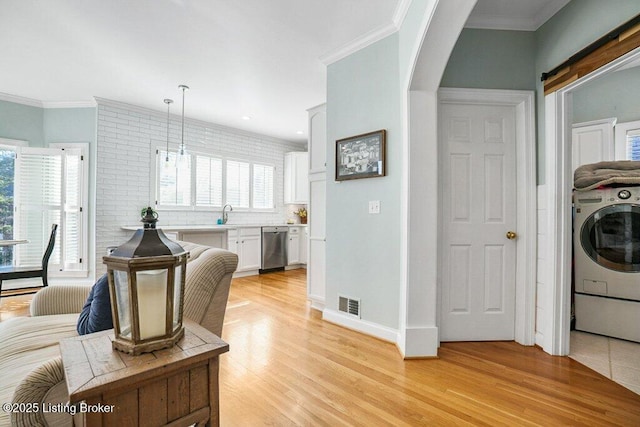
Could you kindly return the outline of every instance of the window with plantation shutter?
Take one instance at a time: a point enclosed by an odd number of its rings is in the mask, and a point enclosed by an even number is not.
[[[275,183],[275,166],[247,161],[225,159],[215,154],[193,152],[189,154],[186,168],[176,169],[176,153],[157,147],[151,168],[155,168],[155,182],[153,186],[156,192],[152,196],[156,201],[156,208],[170,210],[218,210],[226,204],[232,205],[234,209],[259,210],[275,209],[274,187]]]
[[[627,160],[631,160],[640,161],[640,130],[635,132],[627,135]]]
[[[86,216],[82,206],[86,196],[86,170],[82,148],[42,148],[22,147],[17,151],[15,178],[15,238],[27,239],[30,243],[16,246],[15,262],[19,266],[39,265],[49,239],[52,224],[59,224],[55,248],[50,260],[49,272],[57,272],[86,271],[87,241]]]
[[[631,160],[640,161],[640,121],[632,121],[634,122],[618,123],[615,126],[615,142],[616,160]]]
[[[160,207],[187,207],[191,206],[191,157],[189,156],[185,166],[179,169],[176,167],[177,152],[168,152],[169,162],[166,161],[167,156],[167,152],[162,150],[157,150],[156,160],[157,172],[157,178],[156,182],[157,186],[156,192],[157,196],[157,205]]]
[[[250,167],[249,163],[229,160],[226,163],[226,203],[230,204],[235,208],[249,208],[250,204],[249,200],[250,196]]]
[[[253,164],[252,187],[252,192],[253,208],[260,209],[270,209],[274,208],[274,191],[273,187],[274,181],[274,167],[272,166],[257,164]]]
[[[196,206],[207,207],[221,207],[223,198],[222,185],[222,159],[198,155],[196,157]]]

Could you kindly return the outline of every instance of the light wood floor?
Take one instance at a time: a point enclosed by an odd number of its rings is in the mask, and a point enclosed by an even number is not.
[[[395,345],[366,336],[321,320],[321,315],[306,304],[305,270],[296,270],[233,280],[222,339],[230,343],[230,352],[221,356],[220,384],[221,422],[222,426],[336,426],[345,425],[378,426],[524,425],[528,426],[593,425],[640,426],[640,396],[566,357],[553,357],[534,347],[524,347],[511,342],[479,343],[446,343],[440,348],[440,359],[403,361]],[[2,298],[0,316],[25,315],[29,297]]]
[[[304,270],[234,279],[222,337],[230,344],[230,352],[221,357],[221,420],[223,426],[356,425],[368,426],[535,425],[551,426],[568,425],[611,425],[640,426],[640,396],[566,357],[553,357],[534,347],[524,347],[512,342],[476,343],[444,343],[438,360],[402,360],[395,345],[366,336],[321,320],[320,313],[309,308],[305,300],[306,288]]]

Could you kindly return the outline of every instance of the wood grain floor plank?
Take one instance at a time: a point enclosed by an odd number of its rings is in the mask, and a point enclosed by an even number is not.
[[[549,356],[537,347],[524,347],[512,342],[486,342],[444,343],[439,350],[439,358],[431,360],[403,360],[395,345],[322,320],[321,313],[310,308],[306,298],[305,269],[233,279],[222,337],[230,344],[230,351],[220,358],[221,426],[502,426],[640,426],[640,396],[569,358]],[[2,300],[0,316],[26,315],[30,297],[6,299],[16,301],[11,307]]]
[[[221,358],[221,421],[223,426],[271,425],[354,426],[447,426],[456,425],[515,426],[598,425],[640,426],[640,396],[566,357],[553,357],[534,347],[524,347],[512,342],[466,343],[443,343],[437,360],[403,360],[395,345],[323,321],[320,313],[310,308],[306,298],[306,282],[304,269],[233,279],[222,338],[230,343],[230,352]]]

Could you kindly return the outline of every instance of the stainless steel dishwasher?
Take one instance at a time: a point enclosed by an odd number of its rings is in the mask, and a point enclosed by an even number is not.
[[[288,227],[262,227],[262,260],[260,272],[265,272],[277,269],[282,269],[286,266],[288,261],[287,256],[287,241]]]

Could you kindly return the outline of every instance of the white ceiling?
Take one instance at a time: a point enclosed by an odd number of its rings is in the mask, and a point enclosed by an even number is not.
[[[189,85],[191,90],[186,93],[185,116],[297,142],[306,142],[306,109],[326,101],[326,63],[340,58],[355,41],[357,46],[384,36],[395,29],[409,2],[405,0],[65,0],[0,0],[0,93],[42,101],[45,106],[82,106],[92,104],[94,96],[165,111],[164,98],[174,98],[172,113],[179,113],[181,106],[179,84]],[[498,28],[507,21],[521,25],[520,29],[530,29],[531,23],[547,19],[569,0],[480,0],[469,21],[471,26]]]

